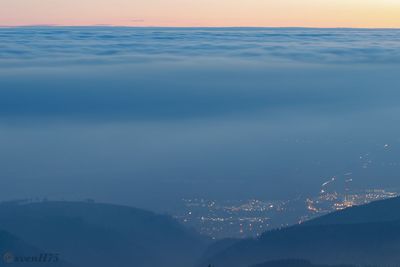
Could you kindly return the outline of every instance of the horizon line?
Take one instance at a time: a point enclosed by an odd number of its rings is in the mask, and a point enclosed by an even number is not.
[[[118,25],[104,24],[82,25],[69,25],[47,24],[31,24],[26,25],[0,25],[0,28],[63,28],[153,28],[176,29],[198,29],[203,28],[210,29],[349,29],[372,30],[400,30],[400,27],[323,27],[301,26],[161,26],[153,25],[145,26],[137,25],[139,26],[129,25]]]

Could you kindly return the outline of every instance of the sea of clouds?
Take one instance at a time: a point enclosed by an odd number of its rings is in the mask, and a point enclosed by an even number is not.
[[[358,187],[375,186],[400,187],[396,177],[400,170],[399,103],[400,30],[322,29],[208,29],[204,28],[188,29],[89,27],[25,27],[27,28],[0,28],[0,177],[0,192],[3,199],[28,197],[81,198],[91,197],[101,200],[163,209],[161,202],[167,205],[168,200],[189,196],[224,198],[246,198],[251,197],[280,198],[318,192],[320,184],[330,178],[352,172]]]
[[[77,27],[73,28],[63,27],[29,27],[25,28],[0,28],[0,55],[2,67],[10,67],[10,64],[35,64],[36,60],[40,60],[41,64],[54,64],[60,62],[73,64],[132,63],[150,60],[170,60],[174,58],[180,59],[188,57],[239,58],[237,59],[266,61],[271,60],[285,60],[318,63],[400,63],[400,30],[328,29],[286,29],[250,28],[223,28],[219,29],[193,28],[186,29],[178,28],[126,28],[104,27]]]

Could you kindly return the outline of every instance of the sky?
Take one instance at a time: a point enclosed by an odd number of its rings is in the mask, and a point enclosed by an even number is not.
[[[351,172],[355,188],[399,188],[400,157],[399,78],[400,51],[399,30],[325,29],[186,29],[81,27],[0,28],[0,201],[34,197],[54,199],[79,200],[90,198],[103,202],[119,203],[160,210],[183,197],[203,197],[215,199],[285,199],[319,192],[321,184],[335,175],[339,180]]]
[[[181,27],[200,26],[218,26],[222,27],[229,26],[284,27],[335,27],[400,28],[400,2],[396,0],[167,0],[15,0],[0,0],[0,25],[7,26],[36,25],[107,25],[130,26],[177,26]]]

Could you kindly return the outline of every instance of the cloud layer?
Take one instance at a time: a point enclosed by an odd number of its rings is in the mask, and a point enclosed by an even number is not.
[[[352,172],[360,186],[383,184],[400,187],[397,177],[400,170],[400,151],[398,107],[399,92],[400,36],[397,30],[250,29],[211,29],[57,28],[44,28],[16,28],[0,29],[0,174],[0,193],[5,199],[32,196],[78,197],[147,205],[157,196],[167,199],[184,196],[239,197],[280,197],[307,192],[318,192],[320,184],[330,177]],[[369,154],[367,170],[359,157]],[[384,149],[385,144],[390,144],[390,149]]]
[[[204,28],[190,29],[127,28],[115,28],[105,27],[87,28],[29,27],[27,28],[6,28],[0,29],[0,56],[2,60],[1,67],[9,67],[15,64],[47,64],[53,65],[59,62],[74,64],[118,63],[122,62],[129,63],[176,58],[199,57],[234,57],[239,59],[264,61],[279,60],[287,60],[300,62],[331,63],[400,63],[400,38],[399,30],[367,30],[345,29],[216,29],[209,30]]]

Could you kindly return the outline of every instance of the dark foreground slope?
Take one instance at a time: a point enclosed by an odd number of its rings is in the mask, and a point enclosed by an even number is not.
[[[30,267],[37,267],[41,266],[48,267],[74,267],[74,266],[66,262],[58,255],[53,254],[51,255],[42,250],[41,250],[30,245],[13,235],[8,232],[0,230],[0,266],[7,266],[20,267],[27,266],[28,263]]]
[[[310,260],[319,264],[341,264],[380,265],[394,265],[400,263],[400,199],[396,198],[369,204],[364,206],[351,208],[321,217],[303,224],[264,233],[260,238],[239,241],[225,249],[202,261],[201,265],[211,263],[218,267],[245,267],[272,260],[297,258]]]
[[[133,208],[113,205],[88,203],[54,202],[24,204],[14,203],[0,204],[0,228],[11,233],[24,241],[50,253],[59,253],[60,257],[77,266],[86,267],[94,266],[98,267],[115,266],[121,267],[130,266],[153,267],[190,267],[202,251],[204,244],[202,239],[196,234],[188,230],[169,217]]]
[[[314,264],[309,261],[305,260],[302,260],[290,259],[288,260],[282,260],[270,261],[263,263],[251,266],[252,267],[356,267],[353,265],[328,265]]]
[[[381,222],[398,221],[400,220],[400,198],[393,198],[385,200],[372,202],[366,205],[357,206],[322,216],[304,223],[304,225],[312,225],[335,224],[344,224]]]

